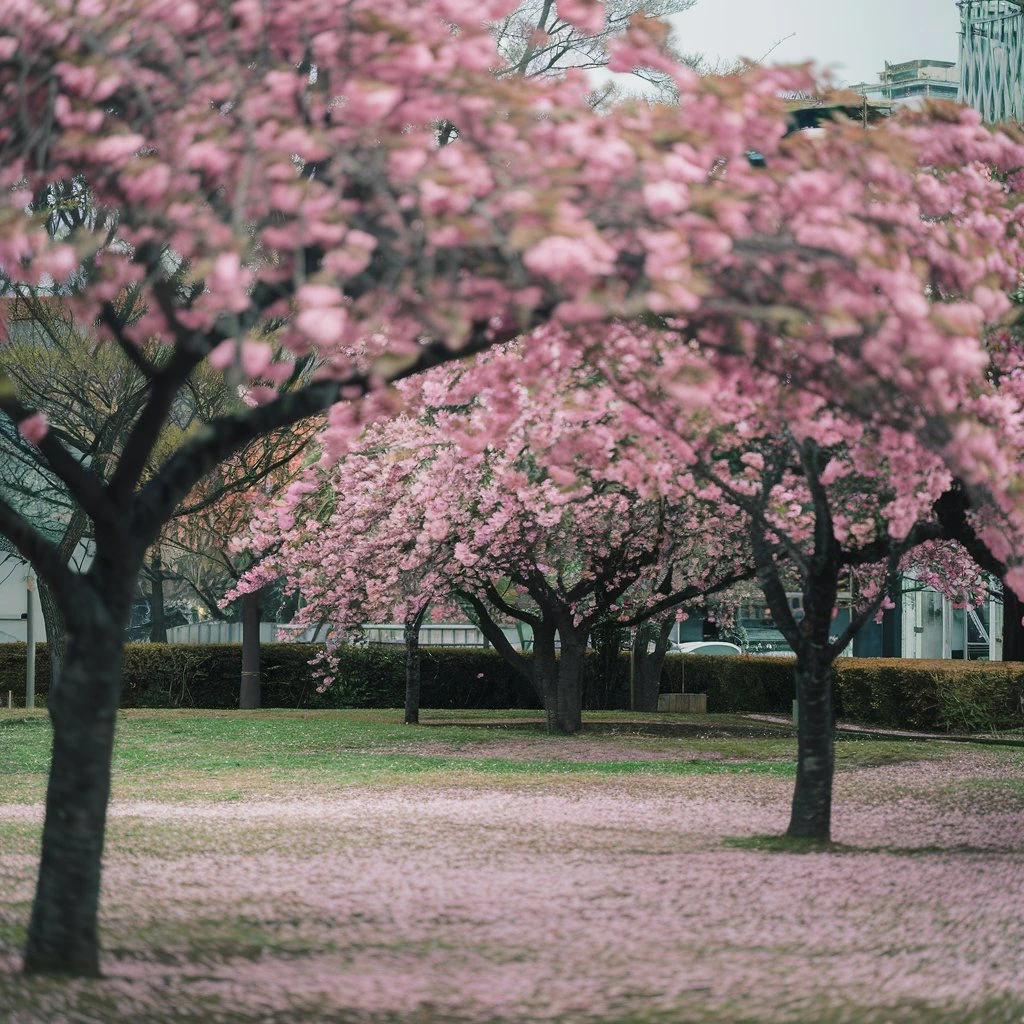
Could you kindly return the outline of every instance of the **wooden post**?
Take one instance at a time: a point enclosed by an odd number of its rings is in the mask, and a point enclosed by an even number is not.
[[[25,679],[26,693],[25,705],[27,709],[35,708],[35,652],[34,619],[34,595],[36,587],[36,581],[34,573],[30,565],[26,578],[27,598],[26,627],[26,675]]]

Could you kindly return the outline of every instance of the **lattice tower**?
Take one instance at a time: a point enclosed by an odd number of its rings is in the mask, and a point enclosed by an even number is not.
[[[978,110],[987,123],[1011,120],[1024,121],[1024,0],[958,0],[961,18],[960,69],[959,100]]]

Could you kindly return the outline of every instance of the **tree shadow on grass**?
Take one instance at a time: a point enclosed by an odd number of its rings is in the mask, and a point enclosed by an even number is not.
[[[884,854],[909,857],[943,855],[969,856],[1018,854],[1024,851],[1021,847],[976,846],[968,844],[906,846],[886,845],[859,846],[818,839],[783,835],[754,835],[756,836],[726,837],[722,842],[723,847],[770,853],[804,854],[813,853],[823,853],[853,855],[868,854]]]

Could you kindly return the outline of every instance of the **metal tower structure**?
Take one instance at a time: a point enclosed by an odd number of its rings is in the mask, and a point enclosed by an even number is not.
[[[958,0],[961,20],[959,100],[979,111],[986,122],[995,122],[1012,120],[1024,121],[1024,0]]]

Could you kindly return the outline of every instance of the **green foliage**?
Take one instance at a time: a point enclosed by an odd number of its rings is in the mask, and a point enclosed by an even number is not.
[[[893,659],[843,659],[836,663],[835,676],[837,709],[844,717],[862,723],[925,730],[969,732],[1024,729],[1024,671],[1018,663]]]
[[[7,708],[8,694],[10,690],[14,707],[24,707],[25,693],[26,644],[22,642],[0,643],[0,706]],[[35,676],[36,705],[43,706],[48,688],[50,673],[48,649],[46,643],[38,643],[36,647]]]
[[[833,667],[837,716],[863,724],[929,731],[970,732],[1024,729],[1024,671],[1015,663],[842,658]],[[405,651],[401,645],[345,646],[340,653],[338,678],[322,694],[309,661],[321,650],[321,645],[274,643],[261,645],[262,704],[269,708],[396,708],[404,704]],[[139,644],[126,646],[122,708],[188,707],[223,709],[237,708],[241,663],[241,645]],[[686,692],[708,693],[708,713],[752,712],[789,714],[794,691],[792,658],[668,655],[662,675],[661,692],[679,691],[681,671]],[[421,649],[422,707],[429,709],[537,709],[541,705],[531,686],[492,649],[430,647]],[[626,710],[629,702],[629,655],[623,652],[615,659],[590,651],[584,665],[583,700],[585,710]],[[0,644],[0,704],[5,706],[10,689],[15,707],[24,706],[25,644]],[[49,682],[49,660],[45,644],[38,645],[36,659],[37,703],[44,705]]]
[[[421,651],[421,706],[425,708],[539,708],[539,702],[532,688],[493,650],[478,648],[456,648],[424,647]],[[395,708],[403,706],[405,690],[405,648],[400,646],[368,645],[341,648],[338,677],[329,690],[322,694],[315,694],[308,704],[313,707]]]
[[[789,658],[687,654],[667,656],[661,684],[661,692],[678,692],[680,688],[680,658],[682,662],[683,688],[685,692],[708,694],[708,712],[720,713],[727,712],[791,713],[794,690],[793,670],[794,660]]]

